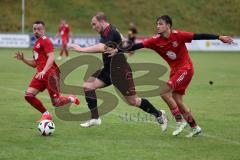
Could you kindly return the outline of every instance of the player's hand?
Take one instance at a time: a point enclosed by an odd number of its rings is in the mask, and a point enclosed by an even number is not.
[[[19,60],[23,61],[24,60],[24,56],[23,52],[19,52],[18,50],[17,54],[16,52],[14,58],[17,58],[15,59]]]
[[[68,48],[76,51],[81,51],[81,47],[79,45],[75,44],[69,44]]]
[[[106,47],[104,50],[104,54],[108,54],[108,57],[113,57],[116,53],[117,55],[118,50],[116,47],[115,49],[110,47]]]
[[[223,42],[224,43],[232,44],[233,42],[233,41],[232,37],[228,36],[219,36],[219,40]]]
[[[128,56],[133,56],[135,52],[133,51],[129,51],[127,52]]]
[[[38,73],[37,74],[35,77],[35,78],[40,80],[43,79],[43,78],[46,73],[45,71],[42,71]]]

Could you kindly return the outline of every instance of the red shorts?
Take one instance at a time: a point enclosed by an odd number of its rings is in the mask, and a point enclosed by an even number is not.
[[[58,72],[50,72],[52,73],[47,73],[45,74],[43,79],[40,80],[35,78],[35,77],[37,73],[34,76],[29,85],[29,87],[35,88],[36,89],[42,92],[43,91],[46,89],[47,89],[49,94],[51,98],[58,98],[60,95],[60,85],[59,83],[60,77]]]
[[[194,74],[194,69],[192,68],[188,68],[190,67],[184,68],[184,67],[177,70],[178,71],[172,72],[170,74],[170,79],[167,83],[170,85],[173,90],[173,93],[175,93],[183,95],[185,94],[185,90],[186,90]]]
[[[69,39],[67,38],[62,38],[62,46],[63,48],[67,47],[67,46]]]

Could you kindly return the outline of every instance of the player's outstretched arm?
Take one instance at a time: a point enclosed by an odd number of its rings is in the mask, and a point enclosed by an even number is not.
[[[99,43],[97,44],[92,46],[86,47],[80,47],[79,45],[75,44],[71,44],[70,43],[69,48],[77,52],[90,53],[103,53],[106,47],[105,44],[101,43]]]
[[[30,66],[34,68],[36,67],[36,64],[34,60],[32,59],[28,59],[24,57],[24,53],[23,52],[19,52],[18,50],[17,54],[16,52],[14,58],[16,58],[16,59],[21,61]]]
[[[134,44],[131,46],[130,47],[126,46],[123,45],[123,47],[117,48],[116,49],[108,47],[105,49],[104,53],[109,55],[109,57],[111,57],[118,53],[118,52],[122,52],[133,51],[143,48],[144,48],[144,47],[143,43],[137,43],[135,44]]]
[[[210,34],[196,34],[196,32],[193,36],[193,40],[215,40],[217,39],[223,42],[223,43],[227,43],[229,44],[233,43],[233,41],[232,37],[228,36],[221,36]]]

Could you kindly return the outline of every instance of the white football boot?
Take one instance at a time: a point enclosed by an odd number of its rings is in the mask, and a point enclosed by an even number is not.
[[[179,135],[187,125],[187,122],[184,120],[180,122],[176,122],[176,126],[174,131],[173,131],[172,135],[175,136]]]
[[[202,129],[198,126],[195,127],[191,129],[193,130],[187,135],[185,136],[189,138],[199,135],[202,131]]]
[[[85,128],[93,126],[97,126],[101,125],[101,119],[99,118],[97,119],[91,119],[83,123],[80,123],[80,126]]]
[[[157,118],[157,121],[160,125],[163,132],[167,130],[168,122],[167,116],[164,110],[159,110],[163,113],[162,114],[161,116]]]
[[[62,57],[60,56],[56,59],[58,60],[62,60]]]

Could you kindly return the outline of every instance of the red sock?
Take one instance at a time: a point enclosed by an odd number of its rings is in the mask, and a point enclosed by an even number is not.
[[[193,117],[191,113],[189,112],[184,113],[182,114],[185,120],[187,121],[191,128],[193,128],[197,126],[196,122]]]
[[[61,96],[57,98],[56,97],[54,102],[53,105],[57,107],[59,106],[62,106],[71,102],[69,98],[67,97]]]
[[[182,117],[180,112],[178,108],[178,106],[177,106],[172,109],[170,109],[172,114],[177,122],[178,122],[182,121]]]
[[[43,113],[47,110],[46,109],[43,105],[40,100],[36,98],[34,94],[30,93],[26,93],[25,96],[26,101],[28,102],[35,108],[42,113]]]

